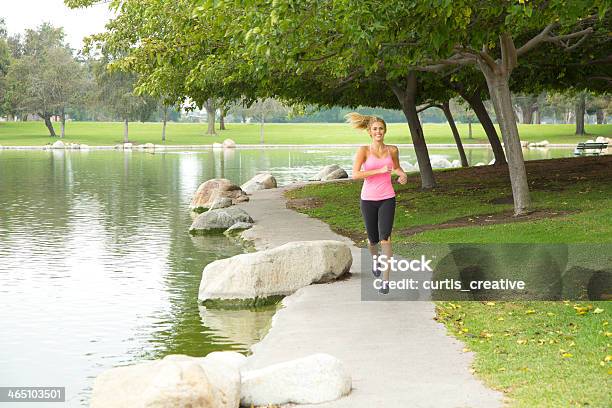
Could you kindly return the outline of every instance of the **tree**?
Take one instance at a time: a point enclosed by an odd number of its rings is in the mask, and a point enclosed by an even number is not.
[[[251,105],[247,111],[247,114],[251,116],[260,123],[260,143],[264,145],[264,126],[266,119],[279,115],[286,115],[290,109],[279,101],[272,98],[267,98],[265,99],[260,99]]]
[[[575,135],[584,135],[586,134],[584,126],[584,118],[586,107],[586,92],[579,92],[576,96],[575,108],[576,126]]]
[[[61,137],[65,132],[65,114],[68,107],[74,104],[81,94],[83,77],[83,70],[81,66],[73,57],[70,51],[63,42],[63,29],[55,28],[45,23],[36,30],[27,30],[23,46],[23,54],[12,63],[6,77],[6,105],[12,113],[35,114],[42,118],[51,136],[56,137],[55,131],[51,122],[51,117],[57,115],[61,116]]]
[[[53,48],[44,52],[33,55],[25,55],[13,62],[6,77],[7,87],[7,97],[9,105],[13,106],[16,112],[23,114],[33,113],[42,118],[51,136],[56,136],[51,120],[52,116],[58,115],[62,116],[62,138],[64,134],[64,121],[66,108],[75,101],[79,94],[82,79],[81,68],[65,48]]]
[[[137,120],[149,116],[155,108],[155,100],[152,98],[134,94],[134,89],[137,79],[135,74],[109,69],[105,61],[101,61],[96,68],[96,79],[98,87],[98,99],[104,109],[120,119],[124,122],[124,132],[123,139],[124,143],[129,142],[128,124],[130,120]]]
[[[8,72],[11,60],[10,49],[6,40],[6,31],[4,23],[4,19],[0,18],[0,116],[4,114],[4,101],[5,97],[6,87],[5,77]]]

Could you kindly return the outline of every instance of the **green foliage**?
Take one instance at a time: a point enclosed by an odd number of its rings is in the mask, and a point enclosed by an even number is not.
[[[151,97],[134,94],[134,88],[136,81],[136,75],[132,73],[115,70],[109,70],[107,65],[103,62],[99,62],[95,68],[97,85],[97,92],[96,99],[101,107],[110,113],[115,117],[125,121],[137,120],[146,121],[156,108],[156,103]]]
[[[109,6],[119,14],[109,23],[107,32],[94,36],[90,43],[116,59],[113,67],[138,73],[137,91],[158,96],[172,104],[188,100],[201,107],[208,98],[220,98],[224,103],[244,97],[249,103],[259,98],[278,97],[302,104],[357,106],[374,106],[397,109],[400,105],[386,82],[403,77],[414,68],[448,58],[461,49],[484,50],[495,58],[499,55],[498,35],[508,33],[519,42],[527,41],[549,24],[556,23],[555,34],[562,34],[593,23],[597,14],[603,15],[607,2],[602,0],[556,1],[508,1],[502,2],[476,1],[424,0],[408,2],[385,1],[325,0],[224,2],[191,0],[129,0],[111,2]],[[515,85],[517,90],[536,84],[553,83],[550,78],[559,65],[574,63],[566,58],[545,58],[555,44],[548,44],[544,51],[538,51],[525,67],[535,77]],[[453,96],[439,76],[424,73],[420,77],[419,102],[439,102]],[[471,91],[483,93],[484,82],[477,70],[467,67],[449,74],[450,82],[465,84]],[[72,7],[92,5],[92,0],[66,0]],[[539,63],[551,63],[551,69],[539,71],[533,68]],[[601,21],[599,31],[603,30],[606,21]],[[522,73],[519,78],[530,77]]]
[[[42,117],[48,117],[62,114],[70,106],[75,105],[81,94],[84,78],[84,72],[81,66],[73,57],[70,51],[63,42],[63,30],[53,27],[48,24],[43,24],[36,30],[27,30],[23,43],[23,54],[11,62],[5,79],[6,93],[4,97],[5,102],[4,107],[7,112],[13,114],[36,114]]]

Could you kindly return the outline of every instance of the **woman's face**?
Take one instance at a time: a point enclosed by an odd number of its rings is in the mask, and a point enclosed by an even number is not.
[[[370,125],[369,132],[369,133],[372,139],[372,141],[382,142],[384,139],[385,134],[386,130],[384,124],[381,122],[374,122]]]

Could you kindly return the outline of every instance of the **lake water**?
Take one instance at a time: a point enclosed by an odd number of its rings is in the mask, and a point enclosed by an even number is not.
[[[94,377],[107,368],[177,353],[200,356],[216,350],[234,350],[245,352],[266,333],[276,307],[229,311],[207,310],[197,305],[197,294],[202,268],[211,261],[245,252],[245,247],[224,237],[192,237],[186,232],[192,221],[188,208],[191,196],[201,182],[211,178],[224,177],[241,184],[260,171],[272,171],[280,185],[308,178],[326,164],[337,163],[349,171],[355,148],[256,149],[147,152],[89,151],[32,151],[0,150],[0,320],[2,327],[0,342],[0,386],[66,386],[67,407],[86,406]],[[572,156],[569,149],[530,150],[525,158],[532,159]],[[493,156],[489,149],[467,149],[470,163],[490,161]],[[455,149],[432,150],[431,156],[457,159]],[[411,149],[402,148],[403,165],[417,162]],[[41,404],[19,404],[23,408]]]

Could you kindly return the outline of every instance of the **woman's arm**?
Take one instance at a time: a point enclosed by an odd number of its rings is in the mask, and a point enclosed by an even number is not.
[[[391,154],[394,166],[393,173],[399,176],[398,181],[401,184],[406,184],[407,182],[407,176],[405,172],[401,167],[399,161],[399,151],[397,147],[398,146],[391,146]]]
[[[378,174],[386,173],[392,171],[385,166],[378,169],[370,170],[366,171],[362,171],[361,168],[367,157],[366,151],[367,147],[362,146],[358,150],[356,154],[352,172],[352,179],[364,179],[371,176]]]

